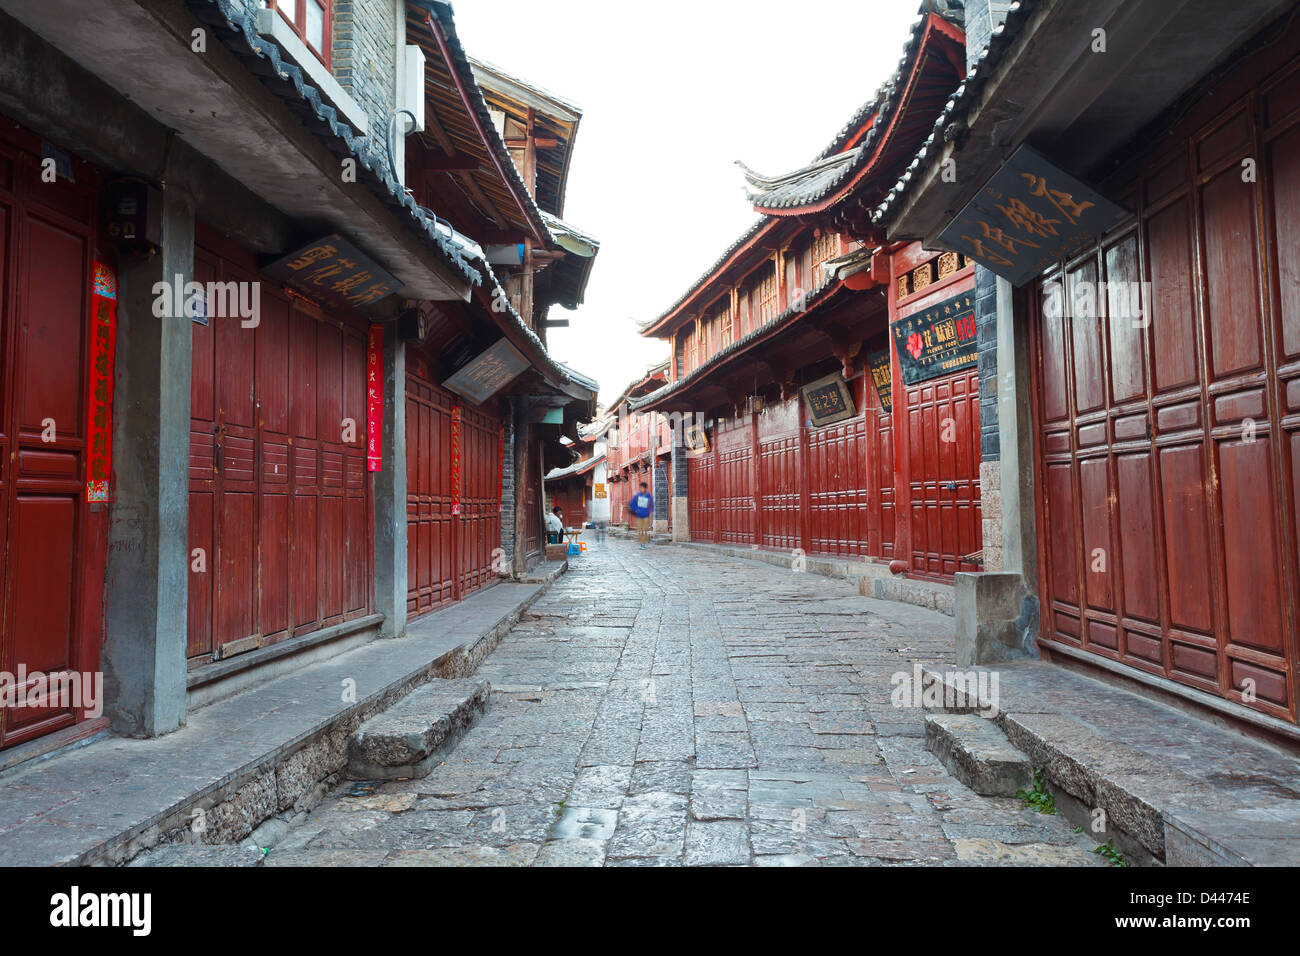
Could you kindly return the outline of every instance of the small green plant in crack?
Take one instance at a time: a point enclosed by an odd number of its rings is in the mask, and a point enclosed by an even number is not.
[[[563,813],[566,805],[566,801],[561,800],[556,805],[555,816],[560,817]]]
[[[1106,843],[1097,846],[1093,852],[1103,856],[1108,860],[1110,866],[1121,867],[1127,867],[1128,865],[1121,852],[1117,850],[1112,846],[1112,842],[1108,840]]]
[[[1053,794],[1043,786],[1043,773],[1042,769],[1035,769],[1033,776],[1033,787],[1030,791],[1021,790],[1014,795],[1022,801],[1023,806],[1047,815],[1055,815],[1057,811]]]

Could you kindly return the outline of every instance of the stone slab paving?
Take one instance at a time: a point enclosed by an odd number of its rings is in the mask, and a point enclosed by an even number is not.
[[[535,604],[474,675],[492,684],[491,706],[425,779],[353,783],[335,793],[272,848],[263,865],[532,865],[536,866],[935,865],[1103,865],[1091,842],[1060,818],[1024,809],[1016,798],[978,796],[954,779],[925,748],[923,711],[891,703],[892,675],[913,670],[913,662],[951,664],[952,620],[933,611],[859,596],[851,583],[690,548],[649,548],[611,538],[571,562],[569,573]]]

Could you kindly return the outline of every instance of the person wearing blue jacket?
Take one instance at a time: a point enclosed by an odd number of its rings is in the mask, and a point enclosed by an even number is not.
[[[638,535],[639,547],[643,549],[648,546],[654,503],[653,497],[649,492],[647,483],[641,482],[639,493],[633,496],[629,502],[629,510],[635,519]]]

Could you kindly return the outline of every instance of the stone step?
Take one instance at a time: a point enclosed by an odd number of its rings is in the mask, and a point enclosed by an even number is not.
[[[1029,759],[1010,744],[1006,737],[992,721],[972,714],[932,713],[924,716],[926,746],[954,776],[977,793],[988,796],[1014,796],[1018,791],[1032,789],[1033,773]]]
[[[419,687],[387,710],[365,722],[349,740],[347,774],[352,779],[368,780],[424,777],[441,761],[455,740],[485,712],[490,694],[488,681],[468,679],[435,679]]]
[[[955,589],[950,585],[919,579],[896,576],[862,577],[859,581],[859,590],[862,595],[878,599],[910,604],[939,612],[950,617],[955,616]]]
[[[133,867],[248,867],[261,866],[265,855],[260,848],[242,845],[171,844],[152,849],[138,856],[127,865]]]

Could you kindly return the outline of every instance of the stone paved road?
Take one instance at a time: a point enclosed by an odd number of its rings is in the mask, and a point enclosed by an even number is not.
[[[490,709],[431,775],[422,780],[345,784],[271,850],[268,865],[679,865],[1100,864],[1091,844],[1059,817],[1039,815],[1012,799],[979,797],[954,780],[924,748],[921,711],[890,705],[890,676],[919,662],[943,661],[951,648],[952,619],[918,608],[863,598],[847,583],[686,547],[656,546],[641,552],[630,542],[593,544],[488,658],[477,673],[494,687]]]

